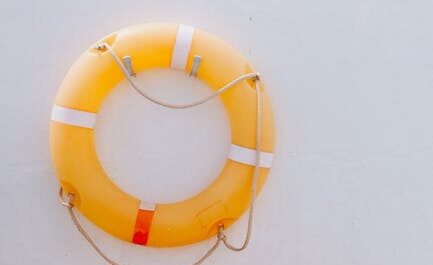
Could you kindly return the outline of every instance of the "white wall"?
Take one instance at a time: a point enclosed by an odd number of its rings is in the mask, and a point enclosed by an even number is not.
[[[262,74],[274,106],[278,143],[275,163],[268,182],[259,200],[252,244],[244,253],[233,253],[220,248],[207,264],[295,264],[299,265],[376,264],[430,264],[433,260],[433,118],[433,27],[433,1],[374,0],[360,1],[337,0],[277,1],[180,1],[171,3],[162,1],[4,1],[0,1],[0,49],[1,53],[0,142],[0,264],[104,264],[75,229],[57,199],[57,184],[48,149],[48,119],[57,88],[72,63],[85,48],[105,34],[128,25],[154,21],[180,22],[200,27],[222,37],[247,56]],[[222,106],[216,101],[197,109],[179,112],[162,109],[147,102],[122,83],[107,100],[97,124],[97,147],[104,166],[120,186],[142,198],[169,201],[183,198],[201,189],[210,182],[223,162],[229,141],[229,130]],[[149,249],[118,241],[80,217],[88,231],[111,257],[123,264],[190,264],[207,250],[212,241],[175,249]],[[209,93],[202,85],[176,73],[145,73],[139,77],[144,88],[165,99],[181,102]],[[244,218],[229,231],[230,237],[240,242],[246,220]]]

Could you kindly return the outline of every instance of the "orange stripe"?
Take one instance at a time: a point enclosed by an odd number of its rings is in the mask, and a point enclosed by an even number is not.
[[[151,211],[139,209],[137,213],[137,215],[135,227],[132,242],[136,244],[142,245],[146,245],[147,243],[151,225],[154,212],[155,211]]]

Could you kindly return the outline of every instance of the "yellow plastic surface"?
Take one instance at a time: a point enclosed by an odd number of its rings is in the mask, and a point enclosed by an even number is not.
[[[50,132],[50,140],[52,155],[60,182],[66,192],[75,192],[75,204],[79,211],[94,223],[109,233],[128,242],[132,240],[137,213],[140,201],[117,187],[106,174],[99,161],[95,151],[93,130],[51,121]],[[200,193],[186,200],[170,204],[157,204],[153,218],[147,245],[155,247],[177,246],[197,242],[216,234],[216,226],[222,222],[226,227],[233,223],[249,207],[251,182],[254,167],[228,160],[221,173],[209,187]],[[69,108],[97,113],[107,95],[124,77],[121,71],[107,51],[97,51],[93,46],[81,55],[71,68],[60,87],[54,104]],[[120,58],[130,54],[136,72],[154,68],[169,68],[178,25],[174,24],[152,23],[127,28],[107,36],[103,40],[111,45]],[[219,39],[197,28],[194,33],[186,70],[190,71],[194,54],[200,55],[202,60],[197,77],[215,90],[242,74],[253,72],[252,68],[243,56]],[[220,96],[228,114],[232,131],[232,143],[251,149],[255,149],[256,115],[256,94],[253,82],[249,80],[240,83]],[[270,101],[263,87],[263,108],[262,151],[272,152],[274,148],[274,125]],[[261,167],[258,187],[260,191],[265,181],[268,170]]]

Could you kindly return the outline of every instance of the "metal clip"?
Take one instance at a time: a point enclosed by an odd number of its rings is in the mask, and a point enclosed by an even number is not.
[[[123,57],[123,62],[130,76],[136,77],[136,74],[133,69],[131,57],[128,55]]]
[[[200,65],[202,59],[201,56],[197,55],[194,55],[194,59],[191,71],[189,75],[193,77],[197,77],[198,69]]]

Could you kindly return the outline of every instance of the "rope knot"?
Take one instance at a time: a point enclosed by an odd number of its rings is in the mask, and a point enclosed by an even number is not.
[[[59,194],[59,198],[62,205],[70,209],[73,208],[74,205],[73,204],[74,194],[72,193],[68,193],[66,201],[63,197],[63,189],[64,188],[60,187]]]
[[[98,43],[95,47],[95,49],[99,51],[103,51],[107,50],[107,46],[106,43],[102,42],[103,43]]]
[[[221,224],[218,226],[218,230],[217,237],[218,239],[224,241],[226,240],[226,235],[224,233],[224,226],[225,225]]]
[[[260,81],[261,77],[259,72],[255,72],[254,74],[255,74],[252,78],[251,77],[252,81],[257,82],[255,81]]]

